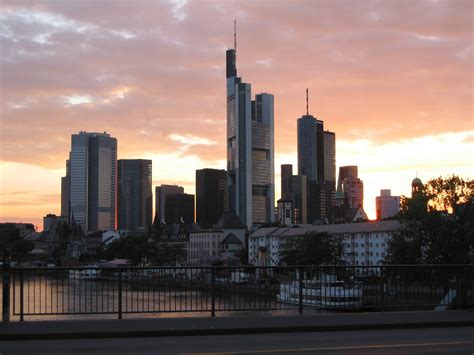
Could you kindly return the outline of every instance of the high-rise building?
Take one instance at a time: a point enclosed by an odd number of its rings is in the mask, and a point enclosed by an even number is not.
[[[288,181],[289,177],[293,175],[293,166],[290,164],[282,164],[281,167],[281,198],[285,200],[286,198],[287,200],[288,188]]]
[[[344,194],[344,204],[350,209],[354,208],[363,207],[363,202],[364,190],[363,181],[357,177],[353,178],[345,178],[342,183],[342,190]]]
[[[75,222],[81,226],[84,231],[92,231],[112,229],[116,229],[116,195],[117,173],[117,140],[106,133],[89,133],[83,131],[77,134],[73,134],[71,140],[71,149],[69,159],[70,191],[69,195],[70,205],[70,219],[74,218]]]
[[[64,217],[68,217],[69,215],[70,203],[70,177],[69,160],[70,159],[66,160],[66,174],[65,176],[61,178],[61,216]]]
[[[308,195],[307,191],[308,185],[306,176],[302,175],[292,175],[288,177],[288,200],[292,201],[293,214],[294,214],[292,219],[295,224],[304,224],[308,223],[308,216],[307,212],[308,204]]]
[[[339,168],[339,173],[337,186],[337,190],[338,192],[342,192],[342,184],[345,178],[357,178],[358,176],[358,166],[342,166],[340,167]]]
[[[389,218],[394,216],[398,214],[400,210],[400,196],[391,196],[391,189],[382,189],[380,192],[380,196],[376,196],[376,210],[377,220]]]
[[[307,217],[308,223],[313,223],[314,221],[328,218],[332,207],[335,205],[335,187],[336,183],[335,160],[336,153],[335,136],[335,132],[324,131],[324,123],[308,113],[297,120],[298,160],[298,175],[303,175],[307,177],[308,188],[307,189]]]
[[[255,100],[251,101],[251,84],[243,83],[241,78],[237,77],[236,58],[236,48],[226,50],[227,105],[227,174],[228,196],[228,210],[236,213],[245,225],[249,228],[255,223],[262,223],[274,221],[274,130],[274,102],[273,95],[267,94],[256,95]]]
[[[194,223],[194,195],[182,193],[176,194],[167,194],[165,202],[165,217],[166,223],[178,223],[182,222],[187,223]]]
[[[146,230],[152,224],[152,161],[140,159],[123,159],[118,161],[118,229],[134,231],[139,230]]]
[[[224,209],[226,200],[227,185],[226,172],[225,170],[212,169],[202,169],[200,170],[196,170],[196,220],[202,228],[209,228],[218,222],[224,213]]]
[[[160,186],[156,186],[155,191],[155,214],[157,214],[160,220],[158,221],[171,223],[172,222],[165,221],[166,213],[165,209],[166,205],[166,196],[170,194],[184,194],[184,189],[182,186],[174,185],[168,185],[164,184]]]
[[[252,103],[252,207],[252,221],[255,225],[274,221],[274,210],[275,206],[274,185],[274,117],[274,100],[273,95],[265,93],[255,95],[255,99]]]

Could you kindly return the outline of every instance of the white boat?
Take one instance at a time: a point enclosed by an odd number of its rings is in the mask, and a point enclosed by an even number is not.
[[[326,309],[359,309],[362,305],[362,290],[359,283],[355,283],[347,284],[343,281],[334,280],[303,280],[302,285],[302,304],[305,306],[311,306]],[[280,292],[277,296],[277,300],[282,303],[299,304],[299,282],[298,280],[280,284]]]
[[[69,271],[69,278],[73,279],[92,280],[99,280],[101,277],[101,271],[97,269],[97,266],[91,266],[84,269],[70,270]]]

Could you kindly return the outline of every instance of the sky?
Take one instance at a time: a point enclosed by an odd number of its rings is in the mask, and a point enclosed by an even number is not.
[[[233,22],[237,19],[237,74],[251,84],[253,93],[267,92],[275,95],[275,173],[276,199],[280,198],[280,164],[291,163],[297,171],[296,120],[306,112],[305,89],[309,89],[309,113],[324,121],[325,128],[336,133],[336,166],[359,165],[359,178],[364,181],[364,207],[370,217],[375,218],[375,198],[381,189],[390,188],[393,195],[410,194],[411,180],[417,175],[423,180],[454,174],[474,179],[473,4],[472,0],[400,0],[374,1],[330,0],[194,1],[108,0],[53,1],[1,0],[0,10],[0,221],[32,222],[42,229],[42,217],[48,213],[60,214],[60,178],[64,175],[71,134],[81,131],[106,131],[118,139],[118,159],[142,158],[153,160],[153,186],[174,183],[182,185],[187,193],[194,193],[195,170],[202,168],[226,168],[226,137],[225,50],[233,45]]]

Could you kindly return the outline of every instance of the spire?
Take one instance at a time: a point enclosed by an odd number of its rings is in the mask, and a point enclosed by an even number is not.
[[[309,102],[308,98],[309,94],[308,93],[308,88],[306,88],[306,103],[307,115],[309,115],[309,104],[308,100]]]
[[[236,19],[234,19],[234,50],[236,54],[237,43],[236,26]]]

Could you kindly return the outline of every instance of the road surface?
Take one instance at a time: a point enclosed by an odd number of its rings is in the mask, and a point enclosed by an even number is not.
[[[361,331],[269,334],[206,336],[133,338],[121,339],[93,339],[59,340],[5,341],[0,344],[0,355],[21,354],[142,354],[192,354],[196,355],[243,354],[376,354],[474,354],[474,327],[444,328]]]

